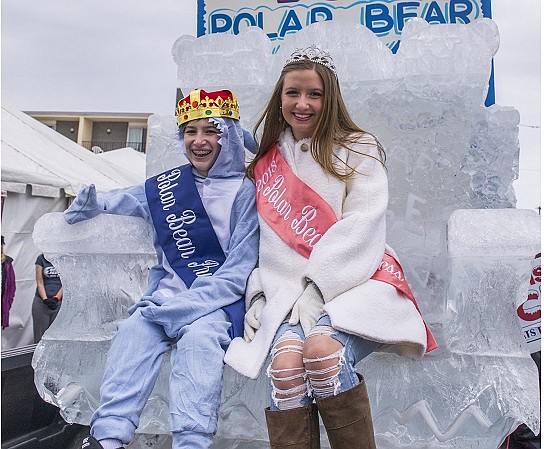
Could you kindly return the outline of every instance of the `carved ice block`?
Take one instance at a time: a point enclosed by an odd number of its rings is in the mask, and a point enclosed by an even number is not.
[[[539,249],[539,215],[529,210],[504,209],[500,210],[459,210],[454,212],[448,222],[449,279],[447,319],[432,326],[440,347],[418,361],[383,353],[375,353],[359,365],[365,377],[371,400],[377,441],[379,449],[398,448],[431,448],[496,449],[506,436],[521,423],[525,423],[537,434],[540,426],[538,372],[523,339],[515,310],[526,299],[532,258]]]
[[[36,348],[32,364],[35,371],[35,383],[41,398],[59,407],[62,416],[67,422],[88,425],[92,415],[99,403],[99,390],[109,348],[118,323],[128,316],[127,309],[141,298],[146,289],[148,270],[157,259],[152,245],[153,229],[141,218],[108,215],[104,214],[90,220],[71,225],[66,224],[62,213],[51,213],[43,216],[36,224],[33,235],[36,245],[59,271],[64,287],[63,305],[56,319]],[[246,378],[226,367],[223,386],[218,435],[214,448],[218,449],[238,438],[254,441],[254,448],[268,445],[263,410],[267,405],[268,380],[265,375],[254,381]],[[170,434],[168,397],[169,353],[164,358],[159,378],[142,414],[137,432],[141,434]],[[142,443],[141,438],[130,447],[148,447],[149,441]],[[151,447],[163,447],[163,440]]]
[[[59,271],[63,284],[64,294],[62,307],[56,319],[37,346],[34,355],[32,365],[35,371],[35,382],[39,393],[47,401],[58,406],[64,419],[70,423],[88,424],[92,413],[98,404],[100,383],[108,350],[118,322],[128,316],[127,309],[140,298],[146,289],[148,270],[156,259],[152,241],[152,229],[144,220],[134,217],[124,217],[104,214],[90,220],[71,225],[66,224],[62,213],[50,213],[41,217],[35,225],[33,236],[36,245]]]
[[[358,366],[367,380],[379,448],[496,448],[503,437],[521,422],[539,430],[537,371],[527,353],[514,315],[515,305],[526,297],[530,263],[538,248],[538,218],[535,212],[511,209],[516,203],[512,182],[517,178],[519,113],[513,108],[497,105],[488,108],[483,105],[499,36],[496,25],[486,18],[467,25],[430,26],[418,20],[406,23],[399,52],[394,56],[365,27],[351,27],[332,21],[314,24],[287,38],[274,55],[263,31],[255,29],[231,36],[215,34],[203,38],[183,37],[175,43],[172,52],[178,67],[179,85],[185,93],[203,82],[201,87],[226,86],[237,91],[244,128],[252,129],[286,58],[293,49],[315,43],[325,46],[334,58],[347,105],[355,122],[378,137],[386,150],[389,181],[388,242],[395,248],[423,313],[437,337],[439,349],[416,361],[385,353],[375,353]],[[105,260],[133,260],[130,253],[108,255],[107,245],[96,247],[103,237],[137,246],[136,235],[117,235],[111,225],[92,231],[80,252],[53,246],[80,240],[61,221],[42,223],[36,233],[44,243],[37,244],[57,264],[67,288],[75,292],[80,283],[88,290],[74,295],[73,306],[66,301],[57,320],[37,349],[34,363],[39,394],[60,407],[67,421],[87,424],[98,399],[98,390],[106,352],[117,321],[125,316],[127,307],[142,294],[144,280],[129,269],[116,276]],[[252,382],[226,368],[215,448],[267,448],[263,408],[267,405],[267,379],[263,376]],[[148,158],[148,176],[181,163],[174,117],[152,117],[149,123],[151,143]],[[168,433],[167,365],[142,416],[139,432]],[[249,70],[239,71],[229,60],[253,61]],[[119,292],[137,278],[142,285],[128,295]],[[228,55],[223,66],[217,64],[217,54]],[[201,71],[216,64],[217,72]],[[139,270],[146,264],[128,263]],[[154,257],[149,243],[147,257]],[[322,433],[322,447],[329,447]]]

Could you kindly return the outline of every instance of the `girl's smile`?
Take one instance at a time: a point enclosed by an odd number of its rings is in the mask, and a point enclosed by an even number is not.
[[[323,107],[323,95],[324,91],[323,82],[320,76],[315,70],[295,70],[286,74],[283,85],[281,98],[282,114],[287,123],[291,126],[294,137],[298,140],[311,137],[315,130],[319,121]]]

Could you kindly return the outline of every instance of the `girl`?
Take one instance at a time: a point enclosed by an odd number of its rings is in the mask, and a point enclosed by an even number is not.
[[[319,448],[318,409],[333,449],[376,448],[368,397],[363,379],[355,371],[355,364],[376,350],[390,348],[402,354],[418,357],[437,346],[421,316],[393,251],[385,242],[388,193],[384,151],[372,134],[362,130],[352,121],[342,98],[334,64],[330,55],[314,46],[294,51],[286,62],[271,98],[255,128],[255,137],[260,126],[264,125],[257,155],[247,169],[247,175],[255,181],[260,225],[259,266],[250,277],[246,294],[245,338],[233,341],[225,361],[242,374],[256,379],[269,352],[271,361],[266,371],[271,381],[271,404],[265,411],[271,448]]]
[[[38,343],[56,318],[59,312],[62,303],[63,293],[62,283],[57,269],[47,260],[43,254],[40,254],[35,261],[35,275],[37,288],[36,289],[32,307],[34,343]]]

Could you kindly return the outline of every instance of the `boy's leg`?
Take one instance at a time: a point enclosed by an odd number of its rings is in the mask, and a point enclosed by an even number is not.
[[[208,449],[212,442],[212,437],[217,428],[218,412],[221,399],[222,378],[224,365],[223,360],[226,349],[231,340],[227,332],[231,326],[226,313],[222,310],[218,310],[197,320],[181,329],[181,336],[172,352],[171,359],[170,395],[171,425],[173,441],[173,448],[179,448]]]
[[[139,423],[139,418],[154,385],[160,369],[163,353],[170,349],[171,341],[164,332],[162,327],[145,319],[138,308],[132,315],[120,324],[109,351],[104,375],[100,391],[101,396],[100,405],[91,418],[91,433],[97,440],[110,439],[117,439],[127,445],[134,438],[134,432]]]

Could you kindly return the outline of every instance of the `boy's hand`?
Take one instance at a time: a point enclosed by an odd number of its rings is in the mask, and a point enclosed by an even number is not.
[[[322,311],[324,304],[324,300],[317,286],[312,282],[310,282],[304,291],[294,304],[289,322],[290,325],[295,325],[300,322],[304,332],[305,336],[307,336],[315,324]]]
[[[139,307],[146,307],[154,305],[160,306],[166,302],[166,299],[159,296],[145,296],[130,307],[129,307],[127,311],[131,316]]]
[[[252,304],[246,313],[244,319],[244,340],[248,342],[252,341],[254,337],[256,332],[260,327],[261,324],[259,320],[262,310],[266,304],[266,300],[263,294],[260,294],[257,298]]]
[[[70,206],[64,213],[64,218],[68,224],[73,224],[85,220],[91,219],[100,214],[104,209],[103,201],[100,201],[97,194],[95,184],[90,184],[81,190]]]

